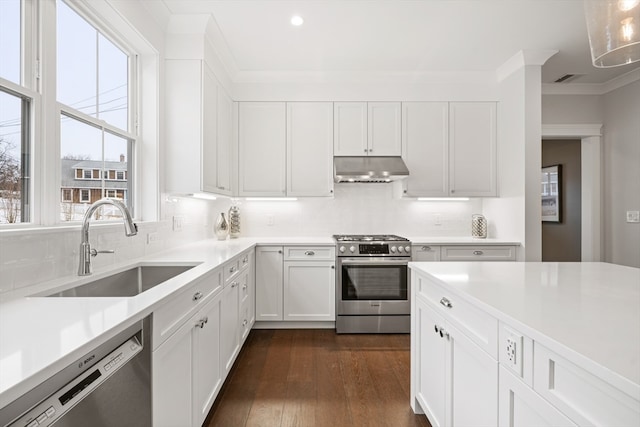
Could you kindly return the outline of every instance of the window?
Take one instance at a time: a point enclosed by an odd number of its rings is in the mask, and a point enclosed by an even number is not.
[[[21,84],[21,25],[21,4],[20,0],[0,0],[0,59],[0,77],[10,81],[16,84]]]
[[[119,189],[133,215],[132,191],[133,183],[126,177],[132,177],[135,136],[129,132],[130,112],[129,102],[131,54],[124,51],[107,35],[88,22],[62,0],[57,0],[57,95],[61,108],[60,120],[61,174],[61,188],[73,186],[73,170],[83,169],[83,180],[96,181],[100,184],[91,184],[93,191],[90,196],[85,189],[81,191],[80,204],[91,198],[110,197],[117,194],[113,188],[106,189],[106,181],[112,179],[123,181]],[[60,217],[62,221],[82,220],[85,208],[80,205],[75,207],[61,206]],[[75,182],[80,188],[86,188],[87,183]],[[114,169],[114,178],[107,172]]]
[[[72,200],[73,191],[70,189],[62,189],[62,201],[65,202],[72,202],[73,198]]]
[[[84,203],[86,203],[91,202],[90,197],[90,190],[89,190],[84,189],[80,190],[80,201]]]

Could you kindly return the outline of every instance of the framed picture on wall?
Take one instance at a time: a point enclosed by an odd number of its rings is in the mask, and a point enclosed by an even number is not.
[[[541,183],[541,198],[542,220],[544,222],[561,222],[561,165],[553,165],[542,168]]]

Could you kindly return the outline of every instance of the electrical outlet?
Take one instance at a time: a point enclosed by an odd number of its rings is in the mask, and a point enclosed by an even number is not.
[[[273,214],[269,214],[265,216],[267,217],[266,218],[267,226],[274,226],[275,224],[275,219]]]
[[[508,339],[507,337],[507,345],[506,349],[507,355],[507,359],[510,364],[514,366],[517,364],[516,356],[517,348],[517,344],[516,340],[513,339],[513,337],[509,337]]]
[[[438,226],[442,225],[441,220],[441,215],[439,214],[435,214],[434,217],[434,225]]]
[[[184,216],[173,216],[173,230],[174,232],[178,232],[182,231],[184,219]]]
[[[523,336],[515,331],[507,327],[505,327],[506,336],[503,342],[506,359],[504,363],[521,377],[523,374],[523,349],[524,351],[523,342]]]
[[[147,233],[147,244],[150,244],[159,240],[159,236],[157,232],[149,232],[151,233]]]
[[[626,222],[629,223],[639,223],[640,221],[640,211],[627,211],[626,214]]]

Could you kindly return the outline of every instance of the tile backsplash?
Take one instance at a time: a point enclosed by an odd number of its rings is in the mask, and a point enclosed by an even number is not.
[[[256,237],[281,236],[285,237],[324,236],[347,233],[352,234],[380,233],[407,236],[457,237],[470,235],[471,214],[482,212],[482,199],[460,202],[426,202],[394,198],[393,186],[385,184],[340,184],[335,186],[335,196],[331,198],[301,198],[296,201],[279,202],[269,201],[239,201],[241,221],[241,235]],[[107,270],[116,264],[199,240],[213,237],[213,224],[219,212],[228,212],[232,199],[225,198],[209,201],[187,198],[164,197],[160,222],[138,222],[139,231],[136,236],[126,238],[122,223],[102,224],[91,223],[90,242],[93,248],[100,250],[115,249],[114,254],[100,254],[92,260],[94,271]],[[15,293],[28,294],[30,287],[44,282],[67,277],[73,278],[77,274],[80,237],[79,227],[64,227],[0,231],[0,294]],[[173,231],[173,217],[178,217],[182,225],[181,231]]]

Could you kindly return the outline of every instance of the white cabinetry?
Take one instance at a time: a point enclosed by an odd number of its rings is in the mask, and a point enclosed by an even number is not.
[[[256,321],[278,321],[283,320],[283,250],[282,246],[261,246],[256,248]]]
[[[331,196],[333,192],[333,104],[329,102],[292,102],[287,104],[287,196]]]
[[[410,172],[409,177],[403,181],[403,194],[410,197],[431,197],[454,196],[484,197],[497,195],[496,185],[496,102],[405,102],[402,108],[402,154]]]
[[[153,328],[152,412],[154,426],[198,426],[202,424],[221,386],[223,378],[219,356],[221,301],[220,289],[221,281],[221,272],[216,270],[202,279],[207,285],[201,283],[191,286],[175,299],[164,305],[154,313]],[[193,305],[181,310],[187,300],[191,300]],[[200,289],[213,289],[205,294]],[[179,323],[175,319],[186,319]]]
[[[285,251],[283,291],[284,320],[293,321],[335,321],[335,255],[333,247],[324,247],[294,248],[286,247]]]
[[[513,245],[503,244],[481,245],[428,245],[414,244],[412,247],[412,261],[416,262],[441,261],[516,261],[516,255],[517,247]]]
[[[498,415],[497,411],[498,395],[498,364],[496,360],[473,342],[445,316],[441,315],[428,303],[419,298],[415,303],[415,339],[415,356],[420,362],[416,368],[415,377],[416,399],[434,426],[480,426],[497,425]]]
[[[418,262],[433,261],[440,261],[440,247],[432,245],[412,245],[412,261]]]
[[[232,142],[232,117],[230,113],[233,104],[204,60],[195,59],[167,59],[165,63],[166,77],[166,128],[165,185],[167,192],[185,194],[204,192],[224,194],[231,194],[230,165],[229,153]]]
[[[401,134],[401,104],[397,102],[335,102],[334,107],[334,156],[400,156],[402,147]]]
[[[284,102],[240,102],[239,110],[239,196],[254,196],[277,197],[286,195],[286,110]]]
[[[333,246],[320,247],[292,246],[261,246],[256,249],[256,321],[335,321],[335,254]]]
[[[449,195],[448,110],[449,106],[447,102],[404,102],[402,106],[402,156],[410,172],[409,176],[402,182],[404,195],[411,197],[441,197]]]
[[[497,183],[496,179],[497,161],[497,138],[496,103],[490,102],[451,102],[449,106],[449,155],[450,159],[449,182],[449,191],[451,196],[474,196],[478,197],[497,196]]]

